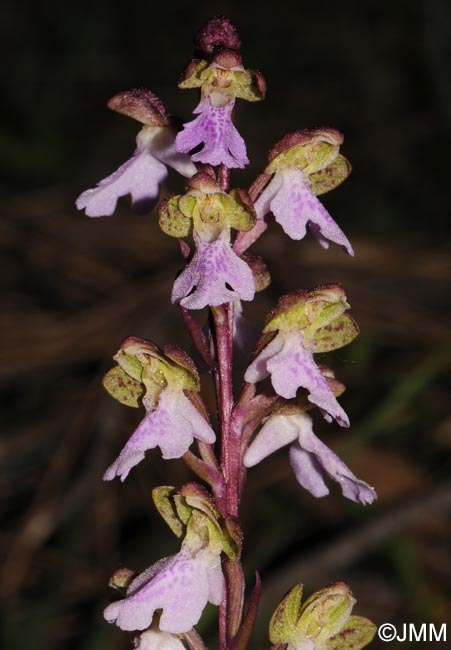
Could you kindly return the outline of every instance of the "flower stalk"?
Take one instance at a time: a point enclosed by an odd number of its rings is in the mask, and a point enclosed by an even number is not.
[[[114,358],[116,365],[104,376],[104,387],[121,404],[144,410],[144,417],[104,476],[104,480],[126,479],[132,469],[156,448],[164,459],[182,459],[202,483],[155,487],[152,494],[156,509],[180,541],[180,552],[157,561],[141,574],[126,568],[118,569],[109,583],[123,596],[106,607],[104,617],[122,629],[136,632],[135,647],[144,650],[205,650],[207,646],[195,628],[208,602],[218,607],[219,650],[247,650],[257,614],[261,586],[259,574],[247,600],[241,553],[244,540],[238,517],[247,471],[279,448],[289,445],[289,458],[299,484],[317,498],[328,495],[327,478],[339,483],[343,496],[364,505],[377,498],[374,489],[359,478],[313,433],[313,414],[346,428],[350,421],[338,400],[344,388],[331,369],[319,364],[316,354],[332,351],[352,342],[359,329],[347,312],[350,306],[341,285],[331,283],[281,296],[261,329],[248,323],[242,305],[270,284],[270,273],[261,257],[246,252],[275,221],[291,239],[302,240],[308,229],[324,249],[331,242],[354,254],[348,239],[317,197],[341,184],[350,173],[350,164],[339,151],[344,137],[334,129],[299,130],[286,134],[269,152],[268,163],[248,189],[230,189],[230,171],[248,165],[246,144],[235,124],[236,100],[256,102],[265,98],[266,85],[260,72],[246,69],[240,55],[241,42],[234,26],[224,17],[214,17],[200,30],[195,40],[195,58],[189,63],[178,87],[200,91],[194,119],[181,125],[153,92],[141,89],[117,94],[108,107],[141,123],[134,156],[113,174],[80,195],[76,205],[92,217],[111,215],[119,197],[130,194],[134,208],[155,206],[169,167],[186,178],[184,191],[159,201],[158,215],[161,231],[179,241],[184,267],[174,282],[170,301],[178,307],[197,354],[199,369],[188,354],[173,344],[160,347],[152,341],[131,336],[124,340]],[[341,582],[316,592],[301,606],[302,584],[298,583],[282,600],[271,618],[269,637],[274,647],[289,650],[361,650],[374,636],[374,625],[350,613],[355,601],[348,586]],[[211,419],[203,399],[201,375],[207,371],[214,380],[217,415]],[[242,388],[237,402],[234,397],[234,377],[242,371]],[[192,312],[208,308],[207,321],[201,322]]]

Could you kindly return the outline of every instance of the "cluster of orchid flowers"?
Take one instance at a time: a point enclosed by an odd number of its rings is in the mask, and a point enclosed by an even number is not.
[[[318,364],[314,355],[342,347],[356,338],[359,328],[347,312],[349,305],[341,285],[329,284],[283,296],[269,315],[246,369],[240,397],[235,401],[232,381],[233,349],[249,350],[253,339],[240,302],[253,300],[255,293],[267,287],[271,279],[262,259],[246,253],[274,218],[291,239],[303,239],[307,226],[325,249],[333,241],[352,256],[351,244],[317,197],[339,185],[350,173],[350,163],[339,152],[342,134],[331,128],[289,133],[272,148],[266,168],[248,190],[229,190],[229,170],[248,165],[246,144],[233,123],[236,98],[254,102],[265,98],[265,83],[261,73],[243,68],[237,31],[226,18],[217,17],[209,21],[195,38],[196,53],[201,55],[188,65],[179,87],[200,89],[200,101],[194,112],[198,117],[182,126],[151,91],[142,89],[123,92],[112,98],[107,106],[142,123],[135,153],[117,171],[80,195],[76,205],[92,217],[112,215],[120,197],[130,193],[134,209],[150,209],[156,205],[170,166],[187,179],[185,193],[161,199],[157,211],[162,232],[179,240],[186,265],[173,284],[171,301],[179,306],[202,365],[214,377],[218,403],[219,441],[201,396],[199,371],[191,358],[177,346],[159,347],[149,340],[127,337],[114,358],[117,365],[104,376],[104,387],[123,404],[146,411],[143,419],[105,475],[104,480],[126,479],[131,469],[143,460],[147,451],[159,446],[163,459],[182,458],[209,489],[192,482],[179,490],[165,485],[153,491],[155,505],[174,533],[182,539],[181,550],[137,575],[124,568],[116,572],[110,582],[124,597],[106,607],[105,618],[127,631],[142,632],[134,641],[139,650],[189,648],[200,650],[206,646],[194,628],[208,602],[220,607],[220,648],[246,649],[256,614],[260,584],[258,579],[244,613],[244,580],[240,560],[242,537],[237,514],[247,470],[283,446],[290,445],[289,458],[298,482],[317,498],[329,493],[325,478],[337,481],[344,496],[364,505],[377,498],[374,489],[361,480],[314,433],[310,411],[316,407],[326,420],[347,428],[349,419],[337,400],[344,388],[328,367]],[[371,622],[351,615],[354,600],[347,586],[339,583],[315,594],[300,608],[302,585],[297,585],[280,604],[271,621],[270,638],[275,647],[309,650],[364,647],[375,633]],[[203,326],[190,312],[209,307],[209,318]],[[191,450],[195,439],[197,454]]]

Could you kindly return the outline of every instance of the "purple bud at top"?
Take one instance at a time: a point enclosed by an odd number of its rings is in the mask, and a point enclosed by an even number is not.
[[[215,16],[208,21],[199,31],[196,35],[194,42],[196,50],[202,55],[212,55],[217,51],[223,49],[230,49],[240,51],[241,43],[236,29],[229,19],[223,16]]]

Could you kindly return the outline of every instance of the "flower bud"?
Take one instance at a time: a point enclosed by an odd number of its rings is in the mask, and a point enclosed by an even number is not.
[[[369,620],[359,617],[350,615],[355,601],[349,588],[345,583],[339,582],[315,593],[301,606],[303,585],[299,584],[292,588],[277,607],[271,619],[269,629],[270,639],[273,644],[287,644],[287,650],[295,650],[307,648],[311,650],[326,650],[333,648],[360,650],[372,640],[376,628]]]
[[[147,89],[143,88],[138,88],[121,92],[112,97],[108,102],[108,108],[118,113],[132,118],[148,126],[157,126],[161,127],[170,125],[170,117],[165,105],[154,93]]]
[[[195,47],[202,55],[210,55],[224,48],[239,51],[241,46],[240,38],[236,29],[229,19],[223,16],[215,16],[208,21],[199,31],[196,35],[194,41]]]

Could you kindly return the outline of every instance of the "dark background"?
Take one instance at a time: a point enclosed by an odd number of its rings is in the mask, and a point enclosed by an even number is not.
[[[194,91],[178,91],[177,79],[190,58],[193,33],[214,13],[226,13],[240,28],[245,66],[262,70],[268,82],[267,100],[260,104],[238,103],[238,126],[247,143],[251,167],[233,174],[233,182],[245,188],[264,165],[268,148],[288,130],[331,124],[345,133],[343,152],[354,164],[351,178],[323,201],[356,246],[355,260],[333,246],[327,253],[310,239],[292,243],[275,227],[254,247],[270,264],[274,283],[247,312],[260,322],[278,295],[285,291],[331,281],[342,281],[363,333],[356,342],[326,359],[349,388],[341,400],[353,421],[349,432],[316,421],[320,434],[380,495],[376,505],[365,508],[346,502],[333,485],[329,497],[317,501],[295,483],[284,450],[251,472],[242,510],[246,541],[244,559],[249,578],[258,567],[265,585],[254,647],[265,649],[267,617],[286,589],[298,580],[306,583],[309,593],[341,578],[349,583],[359,601],[355,611],[381,622],[449,622],[451,570],[449,539],[451,417],[449,411],[450,324],[449,200],[451,5],[445,0],[258,3],[255,8],[238,2],[169,3],[101,1],[20,3],[6,0],[1,7],[2,93],[0,112],[2,295],[1,353],[2,425],[0,490],[3,521],[1,543],[2,648],[109,650],[129,647],[128,636],[103,622],[102,609],[108,601],[107,577],[121,564],[140,570],[178,548],[178,543],[155,513],[149,493],[156,484],[180,484],[189,477],[181,461],[162,462],[153,451],[124,483],[103,484],[99,477],[115,457],[141,414],[114,403],[99,385],[122,338],[132,334],[189,347],[176,309],[169,304],[170,287],[180,262],[176,243],[159,233],[154,217],[132,215],[126,198],[113,218],[90,220],[73,207],[76,195],[116,169],[132,152],[136,124],[105,109],[108,98],[120,90],[145,84],[186,121],[197,99]],[[210,639],[214,630],[214,611],[207,610],[201,628]],[[167,191],[181,191],[180,181],[172,175]],[[204,389],[211,402],[211,386],[204,376]]]

